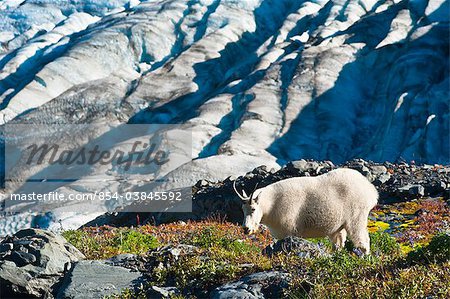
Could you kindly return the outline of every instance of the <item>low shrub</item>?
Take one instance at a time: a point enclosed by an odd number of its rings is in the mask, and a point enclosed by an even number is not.
[[[375,232],[369,234],[371,242],[371,252],[377,255],[383,254],[386,255],[393,255],[397,256],[401,254],[401,249],[400,245],[397,240],[386,232]]]
[[[259,271],[271,269],[272,265],[267,257],[263,256],[259,247],[251,243],[247,240],[236,239],[225,230],[221,230],[213,226],[207,226],[196,232],[193,232],[183,240],[183,244],[193,245],[199,248],[197,255],[189,255],[181,256],[176,260],[171,262],[168,266],[155,268],[151,276],[156,284],[172,285],[188,292],[209,290],[221,284],[238,278],[246,274]]]
[[[144,253],[151,249],[157,248],[159,245],[159,243],[155,237],[150,235],[144,234],[135,230],[127,230],[125,231],[121,231],[114,237],[113,241],[118,250],[125,253]]]
[[[442,263],[450,261],[450,233],[440,233],[432,238],[428,245],[418,248],[410,252],[408,256],[409,261],[416,263]]]
[[[237,278],[241,270],[238,266],[227,261],[223,261],[211,258],[206,258],[198,256],[182,256],[168,268],[154,268],[153,276],[157,284],[167,284],[178,287],[180,289],[188,289],[191,291],[205,289],[210,289],[215,286],[220,284]]]

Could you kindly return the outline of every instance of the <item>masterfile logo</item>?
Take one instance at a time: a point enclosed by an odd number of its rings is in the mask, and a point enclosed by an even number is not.
[[[132,211],[164,211],[175,202],[185,199],[190,201],[190,195],[180,187],[165,178],[171,170],[192,161],[192,133],[176,125],[146,124],[123,124],[109,127],[104,124],[88,124],[86,125],[5,125],[1,133],[4,158],[5,206],[10,208],[18,206],[42,210],[51,207],[71,206],[76,201],[95,207],[100,204],[103,209],[106,205],[109,210],[132,205]],[[187,204],[181,211],[186,211]],[[140,205],[145,201],[145,206]]]
[[[93,165],[98,164],[103,165],[107,165],[115,162],[119,165],[125,165],[124,170],[128,171],[133,164],[138,165],[142,164],[147,165],[154,163],[158,165],[162,165],[168,162],[168,152],[161,150],[155,152],[156,144],[150,144],[136,141],[132,144],[130,152],[125,152],[121,150],[114,150],[112,151],[107,149],[101,150],[99,145],[95,145],[91,148],[82,147],[74,150],[61,150],[59,144],[43,144],[39,145],[35,144],[30,145],[26,149],[29,155],[25,157],[25,164],[30,165],[35,164],[39,165],[44,164],[54,165],[57,164],[70,166],[74,164],[79,165]]]

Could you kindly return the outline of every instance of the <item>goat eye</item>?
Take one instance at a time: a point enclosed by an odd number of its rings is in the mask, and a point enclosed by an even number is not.
[[[251,212],[254,212],[255,210],[255,208],[253,208],[252,207]]]

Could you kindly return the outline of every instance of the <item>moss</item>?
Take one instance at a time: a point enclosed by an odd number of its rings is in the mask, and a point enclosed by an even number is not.
[[[402,254],[407,254],[414,250],[414,248],[413,247],[406,244],[400,244],[400,247]]]
[[[215,226],[211,226],[203,229],[199,232],[194,234],[190,240],[186,240],[186,244],[197,246],[201,248],[213,250],[216,249],[223,249],[232,253],[241,254],[245,254],[251,252],[255,252],[260,251],[258,247],[243,240],[237,239],[223,231],[218,230]]]
[[[157,240],[154,236],[144,234],[134,230],[128,230],[123,232],[119,232],[113,240],[114,244],[115,244],[119,251],[126,253],[144,253],[151,249],[157,248],[159,246],[159,242]]]

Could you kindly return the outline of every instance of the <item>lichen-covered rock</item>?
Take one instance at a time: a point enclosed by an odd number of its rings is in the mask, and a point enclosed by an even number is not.
[[[7,237],[3,239],[0,245],[1,250],[0,255],[0,283],[2,296],[19,297],[28,296],[52,298],[52,288],[55,284],[71,266],[72,263],[84,258],[83,254],[70,244],[62,237],[51,232],[37,229],[26,229],[18,232],[11,237]]]
[[[239,299],[252,299],[275,298],[281,298],[283,290],[288,287],[290,279],[289,275],[286,273],[275,271],[268,272],[260,272],[245,276],[238,281],[225,284],[213,290],[210,297],[214,299],[228,299],[232,298]]]

